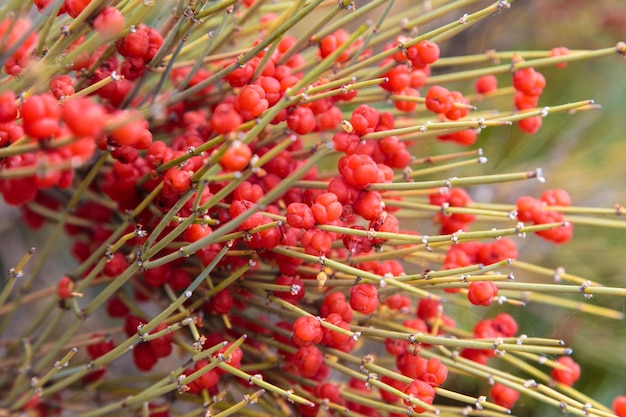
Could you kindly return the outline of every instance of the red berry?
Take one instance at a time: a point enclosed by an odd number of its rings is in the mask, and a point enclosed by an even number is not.
[[[571,357],[567,356],[561,356],[555,361],[566,369],[553,368],[551,372],[551,376],[556,382],[561,383],[568,386],[571,386],[579,379],[581,371],[580,367]]]
[[[421,298],[418,303],[416,314],[418,318],[422,319],[427,321],[436,318],[440,313],[440,308],[442,307],[442,303],[437,300],[426,298]]]
[[[364,314],[371,314],[376,310],[379,304],[377,288],[372,284],[358,284],[353,286],[350,292],[350,305],[354,311],[357,311]]]
[[[209,300],[207,304],[205,304],[205,311],[206,311],[218,314],[228,314],[234,303],[233,297],[230,290],[227,288],[218,292],[212,297]]]
[[[532,108],[537,107],[539,97],[535,96],[527,95],[520,91],[516,91],[514,98],[514,105],[517,110],[523,110]]]
[[[453,98],[450,94],[449,90],[443,87],[437,85],[433,85],[427,92],[426,97],[425,104],[428,110],[435,113],[440,114],[444,114],[448,112],[452,109],[453,105]]]
[[[295,305],[305,296],[306,292],[305,287],[303,281],[299,278],[291,276],[285,275],[281,275],[276,279],[275,284],[278,285],[285,285],[290,287],[290,291],[274,291],[274,295]]]
[[[570,52],[568,48],[564,47],[556,47],[551,50],[550,56],[553,57],[564,56],[569,55]],[[556,64],[557,69],[558,68],[563,68],[567,66],[567,62],[563,62]]]
[[[626,395],[622,395],[615,398],[612,404],[612,406],[613,410],[618,417],[626,417]]]
[[[510,314],[504,313],[499,313],[493,320],[491,324],[503,337],[514,337],[517,333],[518,329],[518,325],[514,318]]]
[[[225,169],[232,172],[236,172],[244,170],[247,166],[252,156],[252,152],[248,145],[238,141],[234,141],[229,147],[219,161],[220,165]]]
[[[269,106],[267,99],[265,99],[265,91],[262,87],[255,84],[246,85],[235,99],[234,105],[234,109],[238,111],[244,120],[251,120],[261,115]]]
[[[511,409],[519,398],[519,392],[511,388],[501,384],[497,383],[491,387],[490,391],[490,395],[492,399],[496,404],[506,408]]]
[[[547,190],[542,193],[540,200],[549,206],[564,206],[566,207],[571,205],[571,199],[569,195],[566,190],[560,189],[556,189],[552,190]]]
[[[481,263],[485,265],[490,265],[494,263],[508,259],[517,259],[518,255],[516,242],[509,238],[502,238],[500,239],[483,245],[477,254],[478,260]]]
[[[489,281],[476,281],[469,284],[468,300],[474,305],[479,305],[486,306],[490,305],[494,298],[498,295],[498,290],[496,286],[493,282]]]
[[[417,57],[421,63],[425,65],[429,65],[435,62],[439,59],[440,54],[440,50],[437,44],[427,40],[419,42],[416,46],[417,50]]]
[[[289,226],[296,228],[310,229],[314,226],[315,222],[315,218],[313,212],[309,206],[303,203],[292,203],[287,206],[286,215],[286,220]]]
[[[71,298],[74,287],[74,283],[69,277],[65,276],[58,282],[57,289],[57,294],[60,299],[66,299]]]
[[[314,204],[310,207],[317,223],[323,224],[327,224],[339,218],[343,211],[343,207],[334,193],[328,192],[317,197]]]
[[[344,321],[349,322],[351,321],[353,316],[353,312],[349,303],[347,302],[343,293],[337,292],[327,294],[320,308],[320,313],[322,317],[328,317],[330,314],[335,313],[340,315]]]
[[[516,71],[513,75],[513,85],[515,89],[529,96],[540,96],[546,84],[546,81],[542,74],[536,71],[532,68],[524,68]]]
[[[149,343],[140,343],[134,346],[132,354],[134,363],[138,369],[144,372],[150,371],[154,366],[158,360],[158,357],[152,349]]]
[[[121,11],[114,7],[105,7],[93,21],[93,28],[104,38],[112,38],[124,30],[125,18]]]
[[[181,194],[185,191],[189,189],[191,185],[191,176],[192,172],[175,167],[168,169],[165,174],[163,181],[164,192],[171,194]]]
[[[469,100],[463,96],[461,92],[455,91],[450,91],[450,99],[453,103],[452,108],[445,113],[446,118],[450,120],[457,120],[466,116],[469,114]]]
[[[516,202],[517,217],[519,221],[525,222],[529,222],[533,220],[542,210],[543,205],[541,201],[529,196],[521,196]]]
[[[241,116],[235,109],[233,104],[229,103],[220,103],[215,109],[210,119],[210,125],[214,132],[218,134],[225,134],[234,131],[243,121]]]
[[[427,361],[425,369],[421,369],[417,376],[417,378],[427,383],[433,387],[437,387],[443,383],[447,378],[448,373],[448,369],[439,359],[435,358],[431,358]]]
[[[485,94],[493,91],[497,89],[498,83],[497,78],[493,75],[484,75],[477,79],[474,86],[475,90],[478,94]]]
[[[60,100],[70,96],[74,94],[75,90],[73,85],[73,81],[71,77],[67,75],[56,75],[51,78],[49,84],[50,90],[56,99]]]
[[[304,107],[298,106],[287,118],[287,126],[294,132],[298,134],[303,135],[309,133],[313,131],[316,125],[316,121],[315,116],[312,110],[308,107]]]
[[[308,229],[301,238],[301,244],[307,254],[318,256],[326,255],[331,249],[334,239],[334,234],[325,231],[314,229]]]
[[[423,402],[427,404],[432,404],[435,396],[435,392],[433,387],[427,383],[418,379],[412,381],[404,391],[404,393],[408,395],[418,399]],[[418,405],[413,405],[409,400],[404,400],[404,403],[408,406],[412,408],[415,413],[424,413],[426,409]]]
[[[323,334],[322,328],[319,319],[311,316],[303,316],[305,317],[300,317],[294,322],[293,329],[293,340],[295,344],[301,347],[307,347],[318,343],[322,340]]]
[[[185,241],[190,243],[195,242],[207,236],[212,233],[212,229],[208,226],[203,224],[192,224],[187,228],[183,234],[183,237]]]
[[[533,134],[538,131],[542,124],[542,116],[534,116],[532,117],[526,118],[518,121],[517,123],[519,128],[524,132],[529,134]]]
[[[14,91],[8,90],[0,93],[0,123],[5,123],[15,121],[18,113],[18,106],[16,101],[16,97]]]
[[[149,37],[147,32],[140,27],[118,40],[116,45],[118,51],[123,57],[130,58],[142,58],[148,50],[149,44]]]
[[[295,365],[302,376],[307,377],[312,377],[317,374],[324,361],[323,355],[319,349],[315,346],[308,346],[306,347],[301,347],[296,353],[293,358]]]
[[[35,138],[42,139],[48,138],[55,135],[59,129],[59,122],[61,118],[61,108],[57,100],[48,92],[43,94],[31,96],[24,101],[21,110],[23,122],[24,133]]]
[[[63,6],[64,10],[68,13],[68,15],[74,18],[78,17],[78,16],[87,6],[92,0],[64,0]]]

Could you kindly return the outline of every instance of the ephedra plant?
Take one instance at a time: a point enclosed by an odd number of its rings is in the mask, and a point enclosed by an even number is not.
[[[621,312],[587,302],[589,298],[625,297],[626,291],[577,274],[524,261],[523,241],[566,244],[580,227],[625,228],[623,207],[577,207],[566,190],[546,188],[541,168],[521,172],[485,173],[486,157],[475,144],[482,129],[520,129],[531,137],[551,114],[598,111],[592,99],[563,103],[543,103],[540,96],[548,85],[541,69],[592,59],[621,59],[626,53],[623,41],[598,50],[492,51],[477,55],[444,56],[439,49],[463,30],[516,9],[509,1],[411,1],[399,7],[391,0],[215,0],[211,1],[163,0],[7,0],[0,5],[0,191],[6,204],[18,207],[23,221],[40,242],[9,270],[0,293],[1,345],[0,416],[301,416],[514,415],[518,399],[578,416],[626,416],[626,396],[605,405],[575,388],[584,374],[568,341],[521,333],[517,321],[534,302],[555,310],[574,309],[602,321],[623,319]],[[532,194],[513,196],[509,202],[474,201],[474,186],[533,180]],[[50,277],[46,269],[61,246],[77,261],[61,276]],[[457,144],[455,152],[429,154],[425,145],[439,140]]]

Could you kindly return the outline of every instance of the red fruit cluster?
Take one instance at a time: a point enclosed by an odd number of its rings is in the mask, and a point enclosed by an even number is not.
[[[440,234],[452,234],[460,230],[465,232],[468,227],[475,219],[475,215],[463,213],[453,213],[448,215],[443,212],[447,207],[466,207],[473,202],[468,193],[463,188],[454,188],[450,189],[440,189],[439,192],[429,195],[430,204],[442,207],[442,212],[437,214],[435,221],[440,223]]]
[[[507,313],[501,313],[493,318],[480,320],[473,328],[473,336],[478,339],[488,339],[507,338],[514,337],[518,331],[518,325],[514,318]],[[473,349],[467,348],[462,350],[461,356],[482,364],[486,364],[488,359],[496,354],[495,349],[489,350]]]
[[[173,334],[164,322],[144,336],[142,303],[184,297],[179,311],[194,314],[194,327],[221,330],[195,339],[194,349],[216,353],[187,364],[182,379],[200,371],[203,375],[178,389],[204,398],[224,391],[217,385],[228,376],[218,362],[240,367],[244,350],[223,343],[249,334],[261,337],[245,341],[250,350],[264,353],[275,347],[280,371],[299,376],[300,387],[325,402],[312,408],[298,407],[300,415],[317,415],[328,401],[364,415],[380,415],[376,409],[342,398],[343,386],[328,382],[331,369],[325,355],[334,350],[350,354],[359,336],[351,331],[357,320],[394,317],[406,332],[433,334],[456,326],[437,299],[421,298],[412,314],[411,297],[383,290],[385,281],[404,275],[404,264],[397,260],[359,260],[382,249],[401,229],[392,204],[402,198],[379,189],[393,182],[411,164],[410,142],[388,132],[406,121],[373,105],[349,103],[358,93],[337,86],[316,97],[303,93],[337,80],[320,79],[300,90],[307,63],[296,38],[286,36],[242,65],[241,58],[219,58],[206,67],[169,66],[160,81],[177,91],[148,95],[142,85],[161,91],[147,78],[172,57],[159,30],[140,23],[133,27],[116,7],[102,7],[87,18],[99,38],[113,41],[90,53],[82,52],[95,38],[83,35],[64,51],[67,73],[46,79],[42,91],[28,92],[23,100],[10,91],[0,92],[0,147],[7,148],[19,141],[35,150],[0,159],[0,191],[7,203],[21,207],[28,224],[39,228],[46,220],[38,211],[61,209],[64,195],[48,189],[72,187],[74,171],[98,155],[102,165],[85,193],[88,197],[69,208],[65,231],[72,238],[71,253],[82,263],[98,252],[106,262],[87,264],[76,277],[63,277],[56,287],[61,306],[69,306],[76,282],[86,276],[99,282],[112,280],[130,270],[129,286],[107,299],[106,314],[121,322],[127,337],[141,337],[131,350],[135,366],[146,373],[173,351]],[[381,84],[399,111],[414,112],[433,63],[440,57],[439,45],[425,40],[407,48],[404,38],[387,47],[398,50],[380,65],[387,80]],[[384,343],[408,385],[385,375],[382,380],[408,395],[409,414],[425,412],[427,408],[411,403],[411,397],[432,405],[436,389],[447,380],[448,367],[423,351],[431,346],[389,337]],[[0,22],[1,55],[9,55],[4,70],[11,78],[23,72],[39,37],[28,19],[9,17]],[[443,269],[498,262],[518,257],[514,240],[502,239],[453,245],[445,256]],[[429,195],[430,203],[443,209],[436,217],[442,235],[466,230],[476,217],[462,211],[473,203],[465,189],[456,188]],[[339,155],[333,175],[318,175],[316,166],[301,175],[302,181],[286,190],[284,185],[307,163],[313,133],[326,132]],[[425,107],[443,120],[459,120],[469,115],[469,101],[462,93],[434,85],[425,94]],[[538,208],[534,201],[518,202],[519,217],[540,224],[554,221],[554,212],[543,207],[569,204],[559,190],[542,195]],[[515,320],[506,313],[476,324],[475,338],[513,337],[517,332]],[[533,70],[520,70],[514,74],[514,86],[526,101],[539,96],[546,80]],[[277,323],[264,316],[252,317],[249,308],[260,294],[289,311],[288,318]],[[326,263],[330,258],[368,273],[350,282],[345,278],[330,292],[323,282],[337,278]],[[497,286],[488,280],[470,283],[467,298],[474,305],[489,305],[497,295]],[[340,29],[318,41],[320,57],[327,58],[348,41],[349,33]],[[82,14],[91,0],[64,0],[59,12],[69,22]],[[477,131],[467,129],[438,136],[468,146],[476,141]],[[348,60],[366,58],[369,52],[353,57],[362,48],[360,39],[335,59],[339,71]],[[112,339],[87,345],[87,354],[94,360],[115,348]],[[491,395],[498,404],[513,404],[512,394],[495,385]],[[498,87],[492,76],[478,79],[476,89],[483,95]],[[346,388],[370,396],[368,382],[354,378]],[[211,266],[207,282],[190,288],[199,268]],[[261,287],[249,289],[244,270],[262,275]],[[465,350],[463,356],[482,361],[494,352]],[[99,87],[88,98],[74,89],[98,83]],[[263,120],[278,128],[246,134]],[[562,382],[573,378],[556,367],[552,378]],[[84,381],[93,382],[105,373],[104,367],[88,374]],[[33,0],[39,11],[60,2]],[[401,405],[397,396],[381,391],[382,399]],[[563,235],[542,233],[544,237],[561,243]],[[149,415],[166,414],[148,404]],[[273,21],[268,14],[260,24]],[[25,170],[33,175],[12,175]],[[284,254],[295,249],[297,257]]]
[[[548,230],[535,232],[537,235],[547,240],[559,244],[567,243],[573,237],[573,225],[565,220],[563,214],[559,211],[547,209],[550,207],[566,207],[571,205],[571,200],[568,193],[560,188],[554,190],[546,190],[539,199],[528,196],[522,196],[516,201],[517,215],[518,219],[523,222],[532,222],[537,225],[551,223],[563,223],[563,225]]]
[[[546,84],[544,76],[531,67],[520,69],[515,71],[513,75],[513,86],[516,91],[514,98],[514,103],[517,110],[523,110],[536,107],[540,96]],[[533,116],[519,121],[517,126],[523,131],[530,134],[537,132],[542,124],[542,116]]]
[[[139,370],[146,372],[150,371],[155,365],[159,358],[164,358],[169,356],[172,352],[173,333],[167,331],[166,334],[157,338],[151,339],[146,342],[141,342],[134,346],[132,354],[134,363]],[[128,337],[138,334],[141,330],[144,321],[138,317],[129,314],[125,318],[123,329]],[[167,325],[161,322],[150,334],[160,332],[167,329]]]

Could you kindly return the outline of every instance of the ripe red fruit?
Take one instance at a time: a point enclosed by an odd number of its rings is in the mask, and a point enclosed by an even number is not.
[[[119,9],[112,7],[105,7],[94,20],[93,25],[94,29],[104,38],[112,38],[124,30],[125,18]]]
[[[315,203],[310,207],[317,223],[323,224],[327,224],[339,218],[343,211],[343,207],[334,193],[328,192],[318,196],[315,200]]]
[[[323,334],[322,328],[320,322],[317,318],[310,316],[303,316],[305,317],[300,317],[294,322],[293,329],[293,340],[295,344],[301,347],[311,346],[318,343],[322,340]]]
[[[427,40],[419,42],[416,46],[417,50],[417,57],[421,63],[425,65],[429,65],[437,61],[440,55],[440,50],[437,44]]]
[[[579,379],[581,371],[580,367],[571,357],[567,356],[561,356],[555,361],[567,369],[552,368],[551,375],[556,382],[561,383],[568,386],[571,386]]]
[[[412,381],[410,385],[403,392],[408,395],[418,399],[423,402],[428,404],[432,404],[435,396],[435,392],[433,387],[427,383],[418,379]],[[424,413],[426,409],[417,405],[413,405],[410,401],[404,399],[404,403],[408,406],[412,408],[415,413]]]
[[[468,300],[474,305],[479,305],[486,306],[490,305],[493,300],[498,294],[498,290],[496,286],[493,282],[489,281],[477,281],[469,283]]]
[[[191,185],[191,172],[186,170],[175,167],[168,169],[165,174],[163,180],[164,192],[171,194],[180,194],[187,190]]]
[[[262,87],[255,84],[246,85],[235,99],[234,105],[234,109],[238,111],[244,120],[251,120],[259,116],[268,108],[269,104],[265,96],[265,91]]]
[[[59,121],[61,117],[61,108],[57,100],[49,93],[31,96],[24,101],[21,109],[24,133],[35,138],[42,139],[48,138],[56,134],[59,129]]]
[[[506,408],[511,409],[519,398],[519,392],[511,388],[501,384],[497,383],[491,387],[490,391],[490,395],[492,399],[496,404]]]
[[[115,295],[108,300],[106,308],[107,313],[112,317],[121,318],[125,317],[129,312],[130,310],[122,300]]]
[[[516,90],[521,92],[526,95],[531,96],[540,96],[546,84],[546,81],[542,74],[536,71],[532,68],[524,68],[516,71],[513,75],[513,85]]]
[[[571,205],[571,199],[569,195],[566,190],[560,189],[555,189],[551,190],[547,190],[542,193],[540,200],[549,206],[566,206],[566,207]]]
[[[346,300],[344,294],[339,292],[327,294],[320,308],[320,313],[322,317],[328,317],[330,314],[335,313],[340,315],[344,321],[349,322],[351,321],[353,316],[353,312],[349,304]]]
[[[469,105],[469,100],[463,96],[463,94],[458,91],[450,91],[450,99],[453,103],[452,107],[445,113],[446,118],[450,120],[457,120],[466,116],[469,114],[469,108],[460,105]]]
[[[303,228],[308,230],[314,226],[315,222],[315,218],[313,212],[309,206],[303,203],[294,202],[287,206],[286,215],[286,220],[289,226],[296,228]]]
[[[526,118],[518,121],[517,123],[519,128],[526,133],[530,134],[534,134],[538,131],[542,124],[542,116],[534,116],[532,117]]]
[[[514,318],[510,314],[504,313],[500,313],[495,317],[491,323],[495,330],[504,337],[514,337],[517,333],[518,329],[518,325]]]
[[[323,363],[323,355],[319,349],[315,346],[308,346],[306,347],[301,347],[296,353],[293,358],[293,360],[300,374],[305,377],[312,377],[316,375]]]
[[[376,310],[379,304],[377,288],[372,284],[358,284],[353,286],[350,292],[350,305],[353,310],[365,314],[371,314]]]
[[[514,240],[507,238],[502,238],[492,242],[486,243],[481,247],[477,254],[478,261],[484,265],[488,265],[508,259],[517,259],[518,255],[517,246]]]
[[[238,141],[236,141],[229,145],[228,149],[220,159],[219,162],[224,169],[233,172],[241,171],[246,168],[250,160],[252,153],[248,145]]]
[[[419,370],[417,378],[427,383],[433,387],[437,387],[443,383],[444,383],[447,378],[448,374],[448,369],[439,359],[435,358],[430,358],[427,362],[425,368]]]
[[[493,91],[497,89],[498,83],[497,78],[493,75],[486,75],[479,77],[476,81],[474,86],[475,90],[478,94],[485,94]]]
[[[440,114],[444,114],[448,112],[452,109],[453,105],[453,99],[451,95],[449,90],[443,87],[437,85],[433,85],[427,92],[426,97],[425,104],[428,110],[435,113]]]
[[[380,117],[378,110],[374,108],[367,105],[359,105],[353,112],[351,117],[350,122],[354,130],[357,134],[362,135],[373,132],[378,124]]]
[[[115,119],[116,123],[121,121],[122,125],[114,129],[111,133],[111,138],[117,145],[124,146],[131,146],[140,150],[148,149],[152,142],[152,134],[148,128],[148,123],[142,115],[137,110],[116,114]]]
[[[301,244],[307,254],[318,256],[326,255],[331,249],[334,239],[334,234],[325,231],[314,229],[308,229],[301,238]]]
[[[16,101],[16,97],[14,91],[8,90],[0,93],[0,123],[5,123],[15,121],[18,113],[18,106]]]
[[[274,291],[274,295],[295,305],[305,296],[306,290],[303,282],[300,278],[287,275],[281,275],[276,279],[275,284],[278,285],[285,285],[290,287],[290,291]]]
[[[622,395],[615,398],[612,404],[613,411],[614,411],[617,416],[622,417],[626,417],[626,395]]]
[[[128,58],[143,58],[148,50],[149,44],[149,37],[147,32],[140,27],[136,29],[117,41],[116,47],[121,56]]]
[[[74,287],[74,283],[69,277],[65,276],[58,282],[57,289],[57,294],[60,299],[66,299],[71,298]]]
[[[416,314],[418,318],[427,321],[436,318],[442,305],[440,301],[432,299],[426,298],[421,298],[418,303]]]
[[[75,90],[73,85],[73,81],[71,77],[67,75],[55,75],[50,79],[49,86],[50,90],[56,99],[59,100],[63,98],[69,97],[74,94]]]
[[[569,55],[570,52],[568,48],[564,47],[556,47],[551,50],[550,57],[555,57]],[[557,69],[558,68],[563,68],[567,66],[567,62],[563,62],[556,64]]]
[[[303,135],[312,132],[316,126],[316,122],[315,115],[311,109],[307,107],[303,107],[299,106],[287,117],[287,126],[294,132],[298,134]]]
[[[241,116],[235,109],[233,104],[229,103],[220,103],[215,109],[210,119],[210,125],[214,132],[218,134],[225,134],[234,131],[243,121]]]
[[[79,97],[74,97],[63,102],[62,116],[65,123],[77,137],[86,136],[96,137],[100,135],[104,127],[104,110],[100,105],[87,98]]]
[[[532,197],[528,196],[521,196],[516,202],[517,217],[519,221],[525,222],[529,222],[534,220],[539,214],[542,210],[543,205],[541,201]]]
[[[212,229],[208,226],[203,224],[192,224],[187,228],[183,234],[183,237],[186,242],[194,242],[199,240],[207,236],[212,233]]]
[[[154,366],[158,360],[157,356],[151,347],[150,343],[140,343],[134,346],[132,354],[134,363],[138,369],[144,372],[150,371]]]

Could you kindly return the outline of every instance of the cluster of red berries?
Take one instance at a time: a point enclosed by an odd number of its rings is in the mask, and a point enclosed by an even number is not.
[[[46,81],[21,95],[7,88],[0,91],[0,166],[0,193],[8,204],[20,207],[25,223],[39,229],[68,199],[56,190],[79,190],[89,198],[81,198],[64,213],[64,230],[72,241],[70,251],[82,267],[57,281],[56,291],[61,313],[79,308],[77,287],[87,282],[107,284],[130,271],[127,287],[116,287],[106,302],[106,314],[120,322],[126,338],[140,337],[132,349],[133,364],[142,372],[151,372],[176,350],[172,316],[143,335],[152,308],[182,297],[179,309],[200,333],[192,347],[206,357],[183,365],[179,382],[199,372],[202,376],[178,387],[181,394],[218,398],[231,379],[226,369],[251,367],[270,355],[276,369],[257,371],[261,379],[287,381],[313,399],[315,406],[297,405],[301,416],[316,416],[331,403],[361,415],[400,417],[400,413],[381,411],[354,396],[371,397],[370,377],[334,381],[332,356],[358,352],[360,333],[352,330],[373,318],[385,318],[406,334],[453,335],[456,324],[438,297],[411,297],[387,286],[388,281],[403,282],[409,262],[382,260],[384,251],[409,248],[397,239],[417,233],[401,230],[400,202],[405,194],[382,191],[410,169],[413,143],[396,134],[396,126],[406,126],[421,101],[441,122],[466,120],[472,107],[463,93],[434,84],[419,98],[441,53],[437,44],[426,39],[415,44],[401,35],[384,47],[388,53],[377,70],[387,79],[379,85],[390,99],[388,108],[364,103],[368,97],[321,76],[307,84],[310,58],[295,37],[283,36],[244,63],[230,54],[214,57],[208,65],[164,65],[185,47],[171,56],[173,39],[145,22],[133,25],[120,9],[108,4],[95,8],[87,21],[95,33],[69,32],[58,62],[36,54],[48,34],[27,18],[6,14],[0,24],[0,55],[5,69],[0,84],[35,78]],[[430,411],[439,386],[445,383],[452,365],[426,343],[386,335],[378,338],[395,361],[395,368],[379,380],[396,391],[381,389],[378,398],[411,414]],[[515,241],[502,237],[492,241],[455,243],[439,253],[442,270],[489,265],[519,257]],[[429,204],[442,208],[433,219],[443,236],[469,230],[476,218],[469,193],[460,187],[428,192]],[[548,190],[538,200],[525,196],[517,201],[518,220],[535,224],[565,223],[559,208],[571,204],[564,190]],[[533,67],[513,73],[517,111],[535,107],[546,81]],[[462,277],[454,286],[439,285],[451,299],[461,292],[472,305],[487,306],[498,300],[498,285],[488,279],[466,283]],[[513,338],[519,329],[512,315],[502,313],[475,324],[472,335],[475,340]],[[42,14],[56,7],[60,21],[74,22],[91,5],[91,0],[32,0]],[[350,34],[341,28],[320,39],[311,38],[320,59],[326,59],[350,41]],[[93,334],[84,348],[91,364],[116,349],[115,336]],[[552,380],[570,386],[580,377],[579,365],[564,355],[552,369]],[[335,58],[335,70],[374,55],[359,38]],[[467,146],[476,143],[478,129],[453,128],[437,138]],[[308,169],[306,158],[320,149],[319,138],[326,139],[338,157]],[[490,390],[494,403],[511,408],[520,392],[497,383]],[[571,239],[571,224],[536,233],[558,244]],[[499,351],[463,348],[459,355],[483,365]],[[476,93],[488,94],[498,87],[494,75],[476,80]],[[329,259],[360,272],[340,277],[323,264]],[[106,376],[108,363],[87,372],[81,381],[91,384]],[[34,397],[20,408],[46,416],[46,404]],[[540,115],[518,122],[523,131],[535,132],[542,123]],[[153,417],[169,417],[167,406],[149,403],[146,412]],[[252,307],[267,300],[284,307],[273,315]],[[279,16],[268,14],[258,18],[261,28],[280,24]],[[188,289],[203,268],[210,268],[206,282]],[[286,190],[283,184],[297,175],[303,180]],[[266,121],[255,138],[245,133]],[[615,412],[624,414],[624,401],[616,400]],[[232,341],[250,335],[243,348]],[[272,35],[263,31],[253,47]],[[95,262],[93,254],[100,254],[107,262]],[[235,379],[248,387],[254,380]],[[184,251],[210,241],[190,254]],[[252,7],[254,0],[247,0],[240,7]]]
[[[567,207],[571,205],[571,199],[569,195],[565,190],[558,189],[546,190],[539,199],[528,196],[524,196],[519,198],[516,203],[517,211],[517,218],[523,222],[532,222],[535,224],[558,223],[564,223],[561,226],[548,230],[536,232],[536,234],[547,240],[560,244],[568,242],[573,237],[573,225],[565,220],[561,212],[553,210],[549,210],[550,207]]]

